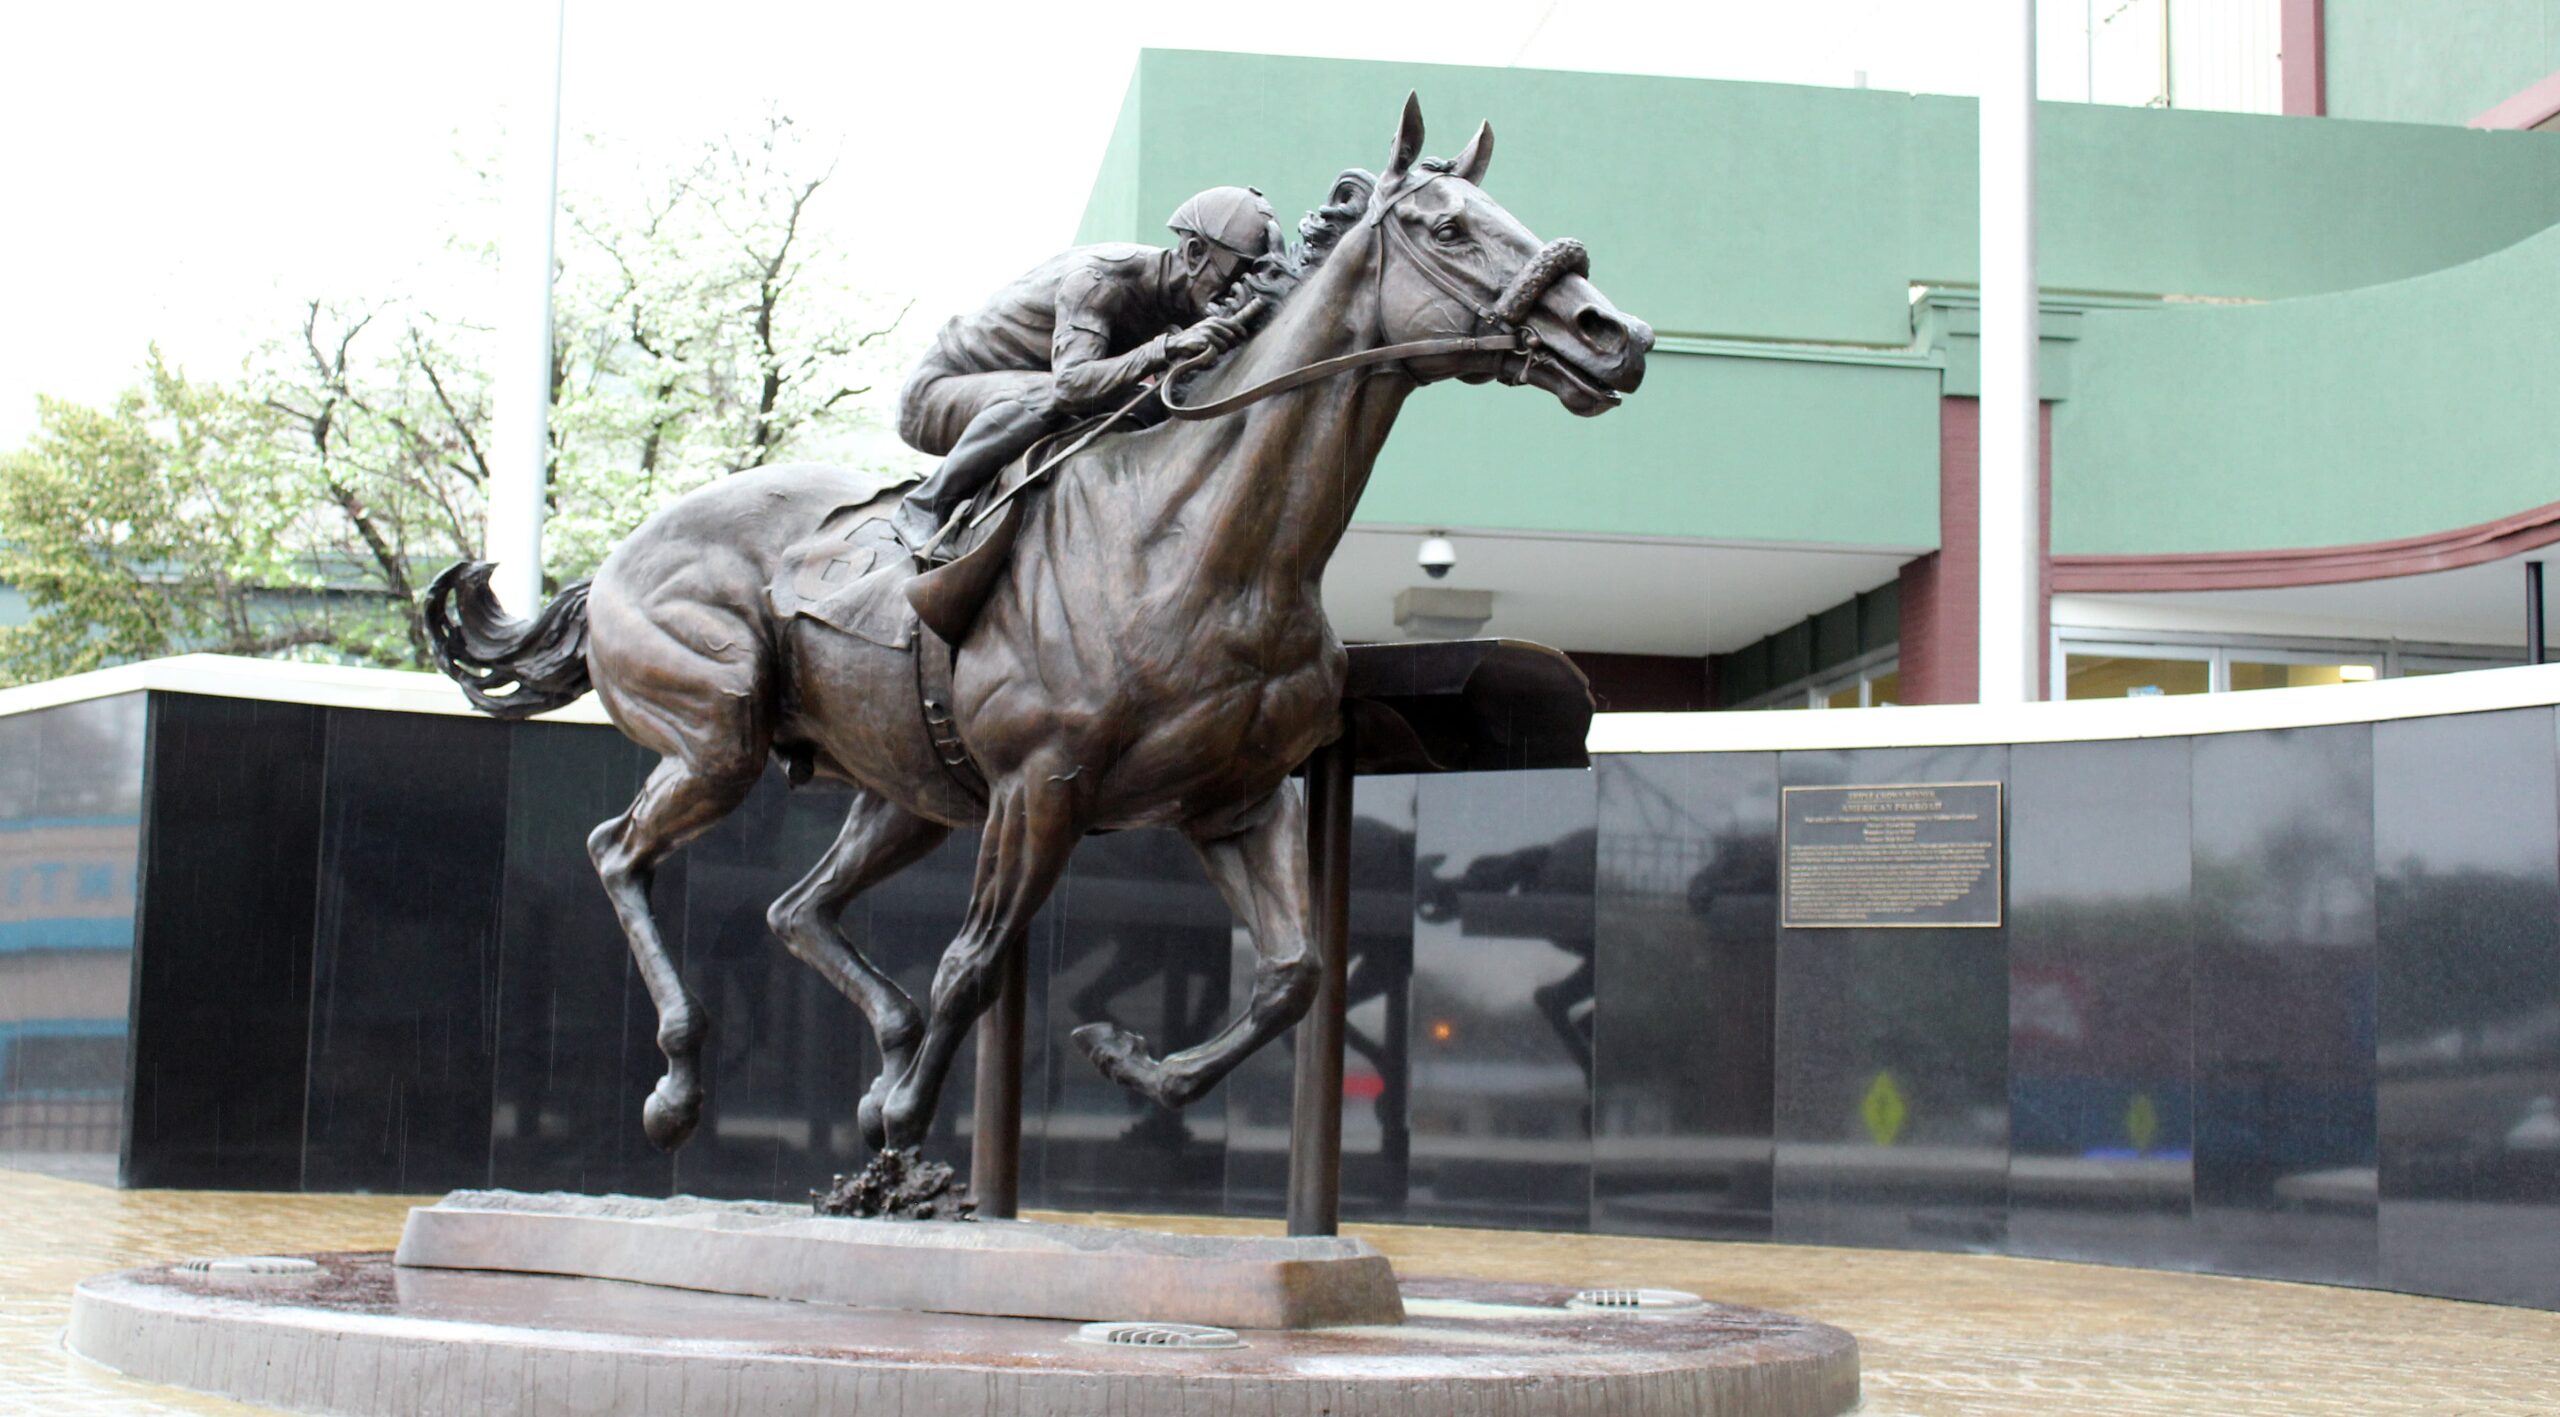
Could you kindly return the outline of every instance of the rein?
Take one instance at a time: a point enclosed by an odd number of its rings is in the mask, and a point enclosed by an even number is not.
[[[1502,335],[1447,336],[1407,342],[1329,358],[1295,369],[1225,398],[1198,405],[1178,404],[1168,391],[1161,396],[1166,410],[1177,420],[1200,420],[1221,416],[1260,401],[1346,371],[1377,364],[1449,354],[1533,350],[1536,338],[1524,328]],[[1195,367],[1218,355],[1210,350],[1183,362],[1165,375],[1158,388],[1168,387]]]

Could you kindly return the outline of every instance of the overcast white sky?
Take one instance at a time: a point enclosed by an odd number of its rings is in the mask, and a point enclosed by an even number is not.
[[[1863,69],[1874,87],[1972,93],[1977,0],[1479,0],[1461,6],[1408,0],[1124,0],[924,4],[569,0],[562,123],[675,155],[778,104],[814,130],[843,132],[846,156],[824,222],[894,294],[918,296],[915,328],[932,326],[1069,239],[1140,47],[1235,49],[1443,63],[1605,70],[1846,85]],[[128,381],[154,338],[199,372],[221,373],[260,337],[286,331],[308,295],[364,295],[402,286],[458,229],[496,214],[456,203],[467,184],[455,153],[495,154],[530,5],[461,0],[431,6],[363,0],[49,4],[0,5],[0,189],[10,194],[0,239],[10,297],[0,349],[0,449],[24,438],[37,392],[100,400]],[[2085,0],[2045,0],[2048,97],[2078,97]],[[564,146],[563,185],[580,183],[580,149]]]

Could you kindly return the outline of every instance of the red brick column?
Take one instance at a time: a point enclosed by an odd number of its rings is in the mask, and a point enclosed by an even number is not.
[[[2282,0],[2280,37],[2282,112],[2287,115],[2315,116],[2325,114],[2325,0]]]
[[[1900,579],[1900,643],[1898,653],[1903,702],[1915,704],[1975,702],[1977,693],[1979,642],[1979,401],[1972,397],[1945,397],[1941,404],[1940,471],[1940,549],[1903,566]],[[2049,646],[2052,567],[2050,526],[2052,466],[2051,403],[2042,405],[2039,491],[2041,556],[2039,607],[2040,640]],[[2051,671],[2047,662],[2038,696]]]

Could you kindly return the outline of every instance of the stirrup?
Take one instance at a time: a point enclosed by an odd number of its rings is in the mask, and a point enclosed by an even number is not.
[[[921,565],[928,567],[946,562],[951,559],[949,552],[951,523],[947,522],[935,524],[921,533],[911,524],[907,511],[909,504],[901,502],[885,519],[893,536]]]

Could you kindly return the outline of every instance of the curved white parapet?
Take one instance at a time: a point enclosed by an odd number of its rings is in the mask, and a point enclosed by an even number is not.
[[[0,716],[142,691],[173,692],[356,709],[455,715],[477,714],[458,686],[437,673],[280,661],[209,654],[191,654],[127,664],[0,691]],[[592,695],[536,720],[603,724],[610,721]]]
[[[2004,705],[1902,706],[1852,710],[1603,714],[1595,717],[1588,744],[1591,754],[1816,750],[2167,738],[2387,721],[2560,705],[2560,665],[2542,665],[2377,681],[2217,694]]]
[[[1594,717],[1587,747],[1592,754],[1778,751],[2160,738],[2373,722],[2560,705],[2560,663],[2357,683],[2206,695],[2077,701],[2004,706],[1946,705],[1787,712],[1602,713]],[[140,691],[174,692],[345,708],[466,716],[476,713],[456,684],[432,673],[275,661],[205,654],[146,661],[0,691],[0,716]],[[597,699],[589,696],[534,721],[610,723]]]

